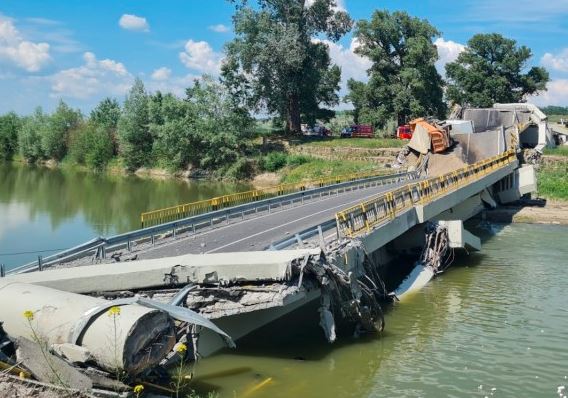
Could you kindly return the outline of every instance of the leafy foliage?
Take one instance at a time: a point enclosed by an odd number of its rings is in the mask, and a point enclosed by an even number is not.
[[[48,123],[41,136],[41,144],[45,157],[54,159],[59,161],[66,155],[67,149],[67,143],[70,132],[78,126],[82,119],[80,111],[71,109],[65,102],[61,101],[53,114],[48,118]]]
[[[409,16],[406,12],[392,12],[379,10],[374,12],[370,21],[363,20],[357,23],[355,35],[360,44],[355,52],[370,59],[374,63],[369,71],[369,80],[367,84],[350,79],[348,83],[349,94],[346,99],[352,102],[355,108],[354,117],[357,123],[370,123],[381,128],[393,114],[400,125],[412,118],[427,115],[443,117],[446,111],[446,106],[443,100],[442,79],[435,67],[438,56],[436,47],[433,43],[433,39],[439,36],[439,32],[428,21]]]
[[[148,97],[143,82],[137,78],[125,101],[123,111],[118,122],[118,126],[119,148],[128,170],[132,171],[144,165],[150,158],[153,143],[149,128]]]
[[[10,160],[17,151],[18,147],[18,132],[22,124],[22,120],[13,112],[0,116],[0,160]]]
[[[540,109],[546,114],[549,115],[564,115],[562,116],[568,115],[568,107],[554,106],[547,106]]]
[[[42,109],[38,107],[32,116],[27,117],[24,122],[18,136],[18,144],[21,154],[26,161],[32,163],[45,157],[42,147],[41,137],[43,136],[48,125],[48,116],[43,113]]]
[[[468,42],[465,51],[460,54],[455,62],[446,65],[446,73],[449,80],[447,95],[450,101],[460,104],[465,104],[475,107],[489,107],[496,103],[511,103],[524,102],[527,96],[546,89],[546,84],[549,80],[549,73],[543,67],[533,67],[525,73],[527,61],[531,58],[532,54],[531,50],[524,46],[517,46],[516,41],[506,38],[499,34],[493,33],[491,34],[476,34]]]
[[[233,95],[243,101],[255,112],[264,112],[277,115],[286,122],[288,131],[299,133],[301,114],[306,122],[312,122],[323,115],[319,105],[332,106],[338,103],[338,91],[341,71],[336,65],[332,66],[327,45],[317,38],[324,36],[333,41],[337,41],[351,29],[352,22],[346,12],[336,10],[336,0],[316,0],[309,6],[305,4],[305,0],[258,0],[259,8],[255,9],[249,7],[246,0],[233,0],[237,5],[237,11],[234,17],[235,39],[226,45],[227,57],[222,71],[224,83],[230,88]],[[330,117],[329,113],[324,112],[323,116]]]

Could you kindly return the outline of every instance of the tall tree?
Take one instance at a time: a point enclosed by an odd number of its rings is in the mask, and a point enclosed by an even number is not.
[[[152,146],[152,136],[149,129],[148,100],[148,96],[145,90],[143,82],[137,78],[125,101],[123,111],[118,123],[118,132],[121,156],[123,156],[127,169],[133,171],[147,163],[150,157]]]
[[[420,19],[399,11],[393,12],[377,10],[373,14],[370,21],[363,20],[358,22],[355,33],[360,45],[356,50],[357,54],[367,57],[373,62],[369,72],[369,81],[366,85],[352,80],[348,82],[349,93],[346,99],[353,101],[356,116],[363,121],[378,126],[384,126],[388,119],[394,116],[399,124],[403,124],[413,117],[429,115],[443,117],[447,108],[443,100],[443,82],[435,67],[438,56],[437,49],[432,40],[439,36],[439,31],[426,20]]]
[[[0,116],[0,160],[11,160],[18,147],[18,132],[21,127],[22,123],[21,119],[13,112]]]
[[[289,131],[299,133],[302,113],[308,122],[321,115],[320,105],[332,106],[338,103],[337,92],[339,88],[340,69],[331,63],[328,46],[322,41],[316,39],[324,36],[333,41],[337,41],[352,28],[352,21],[346,12],[337,9],[335,0],[315,0],[309,3],[305,0],[257,0],[259,7],[255,9],[248,6],[247,0],[230,0],[237,4],[236,13],[233,19],[236,38],[226,45],[227,57],[222,69],[223,80],[234,94],[247,94],[247,103],[253,111],[279,115],[285,121]]]
[[[121,113],[121,109],[119,104],[117,100],[112,98],[107,97],[100,102],[90,113],[90,121],[94,123],[95,125],[104,127],[114,131],[117,127],[118,123]]]
[[[78,127],[82,120],[82,116],[80,110],[74,110],[67,105],[64,101],[60,100],[55,112],[50,116],[48,126],[43,132],[41,139],[41,143],[45,157],[60,160],[66,155],[70,132]]]
[[[448,99],[455,103],[479,107],[489,107],[496,103],[514,103],[526,101],[526,96],[546,89],[546,84],[549,80],[549,73],[543,67],[533,67],[525,73],[528,61],[532,55],[531,50],[525,46],[518,47],[515,40],[508,39],[499,34],[477,34],[468,41],[465,51],[460,54],[455,62],[446,65],[446,74],[449,81],[447,92]]]
[[[89,121],[97,127],[105,130],[112,143],[113,155],[118,154],[118,145],[117,128],[121,113],[121,109],[120,105],[116,99],[107,97],[100,102],[91,112]],[[98,132],[102,135],[101,131]]]
[[[26,161],[32,163],[44,158],[44,153],[42,146],[41,138],[49,127],[49,116],[43,113],[42,107],[38,107],[32,116],[26,117],[24,121],[18,136],[18,144],[20,152]]]

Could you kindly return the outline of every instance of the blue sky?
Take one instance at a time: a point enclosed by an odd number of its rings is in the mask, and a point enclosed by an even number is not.
[[[60,98],[87,113],[104,96],[113,96],[122,99],[135,77],[141,77],[150,91],[161,90],[183,95],[184,89],[203,73],[217,74],[223,55],[223,44],[232,38],[231,19],[235,7],[226,0],[97,0],[1,0],[0,5],[0,113],[14,110],[20,113],[30,113],[38,104],[50,111]],[[475,33],[499,32],[531,48],[534,54],[531,64],[545,66],[551,74],[552,79],[547,93],[532,100],[539,105],[555,104],[568,106],[568,0],[541,1],[525,0],[464,0],[460,1],[408,0],[341,0],[338,7],[345,8],[355,20],[369,18],[376,8],[401,9],[413,15],[429,19],[443,34],[437,42],[441,58],[439,66],[443,71],[443,64],[455,58],[469,38]],[[344,80],[350,77],[364,80],[369,62],[353,54],[356,43],[349,34],[338,43],[329,43],[333,60],[342,67]]]

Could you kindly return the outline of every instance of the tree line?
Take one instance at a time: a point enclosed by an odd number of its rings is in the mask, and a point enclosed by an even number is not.
[[[51,159],[60,161],[66,158],[97,170],[103,169],[118,156],[127,170],[133,171],[144,166],[158,166],[178,170],[192,166],[207,170],[221,170],[238,176],[246,171],[247,164],[244,156],[254,121],[245,109],[234,101],[234,97],[217,81],[205,75],[187,90],[185,98],[159,92],[148,94],[141,79],[136,80],[121,107],[116,99],[107,98],[101,101],[87,117],[60,101],[53,114],[46,114],[39,108],[30,116],[20,117],[12,112],[0,117],[0,158],[9,160],[18,153],[29,163]]]
[[[473,36],[455,61],[446,65],[444,78],[434,66],[439,57],[434,41],[442,35],[430,22],[399,11],[376,10],[369,19],[356,22],[332,0],[258,0],[252,5],[246,0],[228,0],[236,6],[233,19],[235,36],[225,47],[226,55],[219,78],[204,77],[187,89],[185,99],[166,93],[147,93],[141,80],[135,82],[122,106],[114,99],[106,98],[87,116],[61,102],[50,116],[39,109],[32,115],[23,117],[10,113],[0,117],[0,158],[8,159],[18,153],[29,162],[48,159],[62,160],[67,157],[95,169],[101,169],[118,156],[129,171],[152,164],[181,170],[190,166],[238,174],[250,167],[246,160],[255,121],[252,115],[268,114],[290,134],[300,134],[301,124],[330,119],[334,114],[333,109],[342,99],[338,96],[342,70],[332,62],[325,39],[335,43],[354,28],[353,34],[358,43],[356,53],[371,60],[367,82],[348,80],[348,95],[343,99],[353,105],[353,115],[356,123],[369,123],[381,128],[393,118],[399,125],[417,116],[444,117],[452,103],[486,108],[496,102],[522,102],[529,95],[545,90],[550,77],[543,67],[526,67],[532,54],[530,49],[498,34],[478,34]]]

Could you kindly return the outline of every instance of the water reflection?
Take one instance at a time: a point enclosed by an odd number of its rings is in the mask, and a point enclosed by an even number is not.
[[[157,180],[134,177],[112,176],[69,170],[52,170],[45,168],[36,168],[14,164],[0,164],[0,263],[15,264],[14,256],[2,256],[2,253],[11,253],[30,250],[65,247],[91,238],[95,235],[107,235],[139,228],[139,213],[148,210],[203,199],[247,189],[247,185],[203,182],[188,182],[177,180]]]

